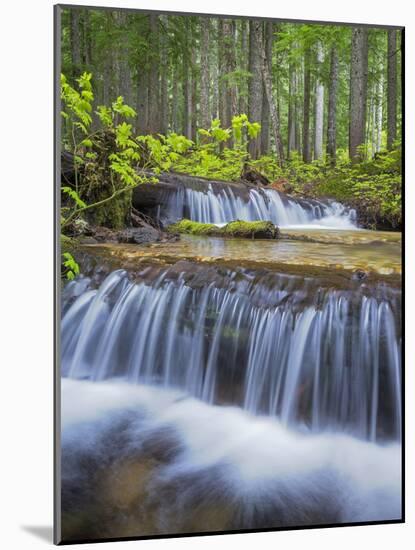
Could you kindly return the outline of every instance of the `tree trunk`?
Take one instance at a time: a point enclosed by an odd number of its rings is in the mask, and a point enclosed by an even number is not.
[[[248,49],[248,22],[245,20],[240,20],[240,53],[239,66],[242,71],[248,71],[247,55]],[[247,83],[247,79],[245,78],[240,82],[239,93],[239,114],[247,114],[248,110],[247,98],[248,96]]]
[[[310,51],[311,50],[307,49],[304,55],[304,100],[303,123],[303,161],[307,163],[311,162],[310,133],[310,98],[311,82],[310,59]]]
[[[210,89],[209,52],[209,31],[210,19],[206,19],[202,21],[201,30],[201,40],[200,44],[201,66],[200,93],[200,115],[201,127],[205,129],[209,128],[211,122],[209,105]]]
[[[213,50],[212,71],[212,78],[211,82],[212,96],[211,111],[212,119],[220,118],[219,113],[219,104],[220,88],[219,75],[220,55],[219,32],[219,21],[212,21],[212,27],[211,31],[215,34],[212,35],[216,38],[216,46]]]
[[[73,78],[78,78],[80,75],[82,69],[81,64],[81,52],[80,11],[77,9],[72,9],[70,12],[70,37],[71,51]]]
[[[336,134],[337,130],[336,126],[337,120],[337,98],[338,76],[338,58],[337,47],[333,44],[330,55],[330,66],[328,108],[327,135],[327,153],[331,166],[335,166],[336,162]]]
[[[117,12],[116,20],[120,38],[117,50],[118,81],[117,86],[118,95],[123,96],[124,102],[128,105],[132,105],[132,84],[131,71],[129,65],[129,60],[131,56],[131,51],[130,53],[127,31],[127,21],[128,23],[127,13],[123,11]]]
[[[256,35],[257,47],[261,57],[261,68],[263,83],[263,88],[267,99],[270,115],[271,122],[273,130],[273,134],[280,166],[283,166],[284,162],[284,154],[280,130],[280,124],[276,105],[273,98],[272,89],[272,77],[269,68],[270,64],[267,58],[265,46],[261,39],[260,35]]]
[[[381,73],[377,87],[376,116],[376,143],[375,152],[379,152],[382,147],[382,136],[383,114],[383,71]]]
[[[148,129],[148,94],[149,96],[148,88],[149,76],[147,68],[146,69],[145,64],[138,74],[137,83],[137,131],[139,134],[143,134],[147,133]]]
[[[302,150],[301,135],[302,137],[302,129],[301,122],[303,110],[303,101],[301,101],[301,95],[299,92],[303,86],[303,72],[301,67],[296,70],[295,75],[296,83],[295,85],[297,93],[295,99],[295,112],[294,116],[295,140],[295,150],[299,152]]]
[[[248,117],[250,122],[261,122],[262,100],[262,91],[261,56],[261,49],[257,46],[262,43],[261,22],[257,20],[249,20],[249,30],[250,34],[249,41],[249,72],[251,73],[249,85],[248,112]],[[248,150],[253,159],[257,159],[260,155],[260,138],[258,137],[255,139],[251,139],[249,143]]]
[[[287,154],[287,158],[290,158],[290,152],[296,149],[296,125],[295,121],[296,107],[296,76],[294,67],[291,62],[289,65],[289,85],[288,96],[289,94],[288,103],[288,131]]]
[[[104,105],[108,105],[115,100],[114,73],[114,53],[112,48],[110,47],[108,55],[105,56],[104,64],[103,77],[103,97]],[[105,29],[108,34],[113,25],[113,21],[111,12],[107,11],[105,15]]]
[[[191,34],[191,53],[190,57],[191,69],[191,107],[190,111],[191,123],[191,139],[196,142],[197,134],[197,126],[198,124],[197,119],[198,115],[197,108],[197,87],[198,81],[197,74],[198,58],[197,60],[198,53],[196,45],[196,40],[194,39],[195,31],[194,28]]]
[[[218,22],[218,116],[222,124],[225,128],[226,123],[227,113],[226,115],[227,103],[226,90],[225,73],[224,50],[224,22],[222,18]]]
[[[160,133],[167,134],[169,125],[168,98],[168,42],[167,44],[169,18],[165,15],[161,15],[160,18],[161,27],[160,40],[160,64],[161,68],[160,89]]]
[[[262,155],[268,154],[270,147],[270,110],[267,95],[265,92],[263,95],[261,127],[261,151]],[[265,52],[268,72],[272,75],[272,63],[273,41],[273,21],[268,21],[264,24]]]
[[[150,40],[151,50],[150,55],[149,78],[149,133],[157,133],[160,127],[159,118],[160,111],[159,92],[159,16],[154,14],[149,15],[150,21]]]
[[[172,132],[179,133],[179,127],[178,106],[178,102],[179,92],[178,85],[179,77],[178,70],[175,63],[173,64],[172,71],[172,90],[171,113],[171,128]]]
[[[316,83],[315,100],[315,122],[314,145],[314,159],[321,159],[323,154],[323,139],[324,117],[324,87],[321,75],[322,67],[324,60],[324,54],[321,42],[318,42],[317,47],[317,53],[318,75]]]
[[[397,131],[397,30],[388,30],[387,55],[388,62],[387,67],[387,147],[390,151],[393,147],[393,143],[396,139]]]
[[[224,89],[223,118],[222,122],[224,127],[230,127],[232,118],[237,112],[237,93],[236,86],[230,75],[235,71],[236,67],[234,36],[234,26],[232,20],[224,19],[222,22],[222,73],[221,77],[224,82],[223,91]]]
[[[353,28],[352,33],[351,63],[350,78],[350,100],[349,123],[349,154],[352,162],[359,162],[363,157],[359,152],[358,147],[365,143],[365,135],[367,103],[367,86],[368,64],[368,31],[364,28]]]
[[[90,15],[88,10],[85,10],[83,14],[82,21],[82,62],[84,66],[88,69],[90,68],[92,61],[92,31],[90,27]]]
[[[189,41],[187,35],[186,35],[184,43],[183,60],[183,96],[184,100],[183,111],[183,128],[184,134],[187,138],[191,139],[192,135],[192,127],[191,123],[192,111],[192,96],[191,75],[190,60]]]

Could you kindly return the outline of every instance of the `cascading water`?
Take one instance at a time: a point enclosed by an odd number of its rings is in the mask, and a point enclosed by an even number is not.
[[[308,425],[313,431],[340,429],[372,441],[386,438],[399,439],[401,426],[400,339],[398,322],[399,296],[396,291],[380,287],[372,292],[358,288],[348,291],[318,291],[295,277],[274,274],[271,280],[251,282],[252,273],[230,271],[223,280],[206,284],[188,283],[184,273],[174,280],[166,269],[156,280],[131,282],[124,271],[115,271],[95,290],[87,277],[67,284],[63,295],[62,348],[62,373],[66,377],[99,381],[120,378],[137,384],[141,383],[182,390],[209,403],[234,403],[253,413],[277,417],[288,426]]]
[[[183,262],[168,268],[149,266],[131,279],[124,270],[113,271],[103,279],[99,270],[68,283],[63,291],[61,335],[62,381],[62,491],[63,535],[65,540],[249,529],[400,519],[401,511],[401,449],[400,292],[381,283],[370,287],[352,279],[343,291],[327,288],[319,281],[295,276],[239,269],[231,270]]]
[[[315,200],[297,200],[291,197],[281,195],[278,191],[271,189],[250,189],[247,197],[242,197],[235,194],[230,186],[216,190],[210,184],[203,190],[184,186],[171,194],[164,216],[171,220],[177,220],[185,217],[195,221],[206,223],[223,224],[236,220],[253,221],[257,220],[270,221],[281,227],[312,226],[317,227],[341,229],[356,229],[356,212],[352,209],[348,209],[336,201],[325,203]]]

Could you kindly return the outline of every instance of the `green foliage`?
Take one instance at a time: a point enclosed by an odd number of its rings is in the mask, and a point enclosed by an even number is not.
[[[72,127],[71,130],[78,129],[84,134],[88,134],[88,130],[92,121],[91,112],[92,114],[92,105],[94,98],[91,82],[92,75],[85,72],[76,80],[80,90],[75,90],[67,81],[65,75],[61,74],[61,98],[68,111],[62,111],[62,115],[65,120],[70,122]]]
[[[101,105],[97,107],[96,114],[101,128],[92,132],[91,128],[94,95],[92,89],[90,73],[84,73],[77,79],[78,89],[71,87],[65,76],[61,75],[61,97],[64,108],[62,112],[67,132],[62,146],[74,154],[75,183],[74,188],[67,185],[62,186],[63,199],[62,218],[62,227],[66,227],[86,211],[95,223],[105,224],[115,228],[123,225],[130,207],[131,189],[143,182],[156,182],[154,178],[149,179],[138,172],[137,167],[140,160],[140,143],[133,135],[132,125],[124,120],[134,118],[136,114],[135,110],[125,104],[122,96],[117,97],[110,107]],[[71,199],[70,203],[64,200],[65,196]]]
[[[196,176],[229,181],[240,179],[242,169],[249,156],[246,149],[249,139],[256,138],[260,131],[260,124],[250,122],[245,114],[233,116],[231,128],[223,128],[219,119],[214,119],[209,129],[199,129],[200,142],[197,144],[183,136],[171,132],[166,136],[160,134],[156,136],[150,135],[140,136],[136,139],[147,146],[147,161],[142,166],[152,169],[155,173],[171,170]]]
[[[62,188],[61,186],[61,191],[69,196],[74,201],[77,206],[81,208],[85,208],[86,207],[86,203],[80,198],[77,192],[73,189],[69,187],[65,186],[63,186]]]
[[[347,203],[358,209],[362,218],[366,219],[366,224],[375,228],[380,224],[391,227],[399,227],[402,222],[401,203],[401,189],[402,185],[401,168],[401,151],[400,144],[396,143],[397,148],[392,151],[378,153],[371,159],[355,164],[349,162],[347,151],[338,150],[338,161],[336,167],[331,167],[323,160],[305,164],[299,154],[293,152],[290,159],[283,168],[278,165],[274,157],[269,155],[254,161],[248,163],[265,175],[270,181],[285,180],[289,182],[295,194],[302,196],[321,197],[330,197],[341,202]]]
[[[80,273],[80,269],[78,264],[73,257],[71,253],[67,252],[62,252],[62,260],[61,277],[69,280],[73,280]]]
[[[155,173],[159,173],[163,171],[169,171],[181,157],[184,154],[195,144],[184,136],[182,136],[175,133],[171,133],[166,136],[159,134],[156,137],[152,135],[146,135],[138,136],[137,141],[143,144],[147,147],[147,160],[144,167],[151,168]]]
[[[330,196],[340,201],[346,201],[361,209],[369,224],[376,226],[377,220],[392,227],[399,227],[402,222],[401,201],[402,178],[401,173],[401,148],[399,147],[393,151],[377,153],[373,159],[352,165],[348,163],[338,163],[337,167],[326,174],[325,178],[321,179],[314,191],[317,195]]]

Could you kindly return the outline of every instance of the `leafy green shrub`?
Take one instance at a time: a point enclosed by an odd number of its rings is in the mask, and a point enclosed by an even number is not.
[[[132,134],[132,125],[125,121],[136,116],[135,110],[125,104],[121,95],[109,106],[98,106],[96,113],[100,126],[98,130],[91,130],[94,95],[91,84],[91,73],[83,73],[77,80],[78,90],[69,85],[65,76],[61,74],[61,97],[64,108],[62,116],[65,123],[63,145],[65,149],[73,153],[74,163],[74,186],[62,185],[62,200],[61,223],[63,231],[76,219],[87,212],[95,223],[117,228],[124,224],[130,207],[131,190],[138,184],[156,180],[146,178],[137,171],[137,165],[140,159],[139,144]]]

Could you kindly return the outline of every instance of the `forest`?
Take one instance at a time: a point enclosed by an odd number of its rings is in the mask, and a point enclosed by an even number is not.
[[[62,7],[57,10],[61,49],[57,102],[61,179],[59,200],[61,237],[59,368],[62,402],[59,466],[60,540],[71,543],[118,538],[401,521],[402,381],[401,275],[402,271],[403,33],[401,29],[158,13],[110,9]]]
[[[373,211],[367,222],[373,227],[400,227],[400,213],[402,108],[401,99],[401,31],[394,29],[308,24],[283,23],[257,20],[176,16],[124,11],[63,9],[62,26],[62,71],[72,85],[85,72],[92,74],[91,82],[94,92],[93,111],[97,105],[108,105],[119,96],[138,114],[131,123],[135,135],[167,136],[172,134],[183,136],[192,142],[186,157],[213,136],[219,143],[219,156],[198,155],[172,163],[171,169],[202,176],[235,179],[241,178],[240,166],[250,163],[271,181],[287,179],[298,193],[319,196],[330,196]],[[249,137],[236,144],[230,132],[221,136],[218,128],[226,130],[236,125],[246,134],[246,124],[237,119],[242,115],[251,123]],[[92,128],[96,129],[97,117],[93,114]],[[240,155],[229,154],[236,147]]]

